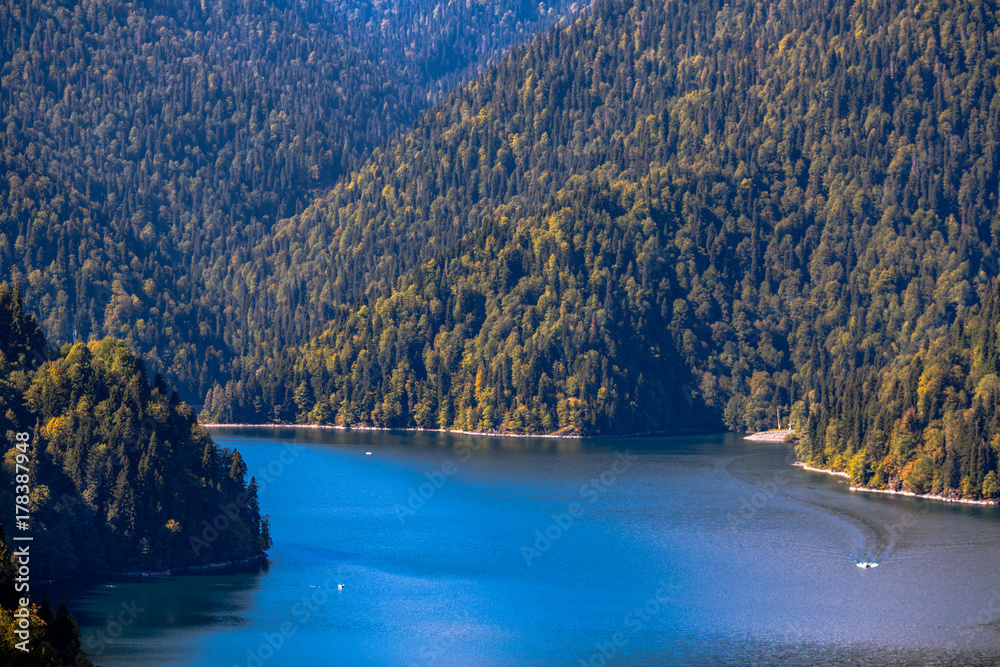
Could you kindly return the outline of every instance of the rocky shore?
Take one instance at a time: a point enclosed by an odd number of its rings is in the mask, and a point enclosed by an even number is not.
[[[197,566],[176,567],[158,571],[139,571],[115,572],[107,573],[107,577],[118,579],[139,579],[156,578],[181,575],[206,574],[224,574],[247,571],[256,567],[263,567],[268,561],[267,553],[261,553],[254,556],[244,559],[226,561]]]
[[[744,440],[763,442],[779,443],[784,442],[785,437],[794,433],[794,431],[790,429],[785,429],[783,430],[770,430],[757,432],[751,435],[745,436]]]
[[[849,490],[855,492],[864,492],[912,497],[954,503],[989,506],[995,506],[1000,505],[1000,500],[985,500],[971,499],[935,494],[919,494],[904,490],[878,489],[856,485],[850,485]],[[808,471],[822,473],[843,478],[850,479],[850,475],[845,472],[818,468],[809,466],[801,462],[797,462],[792,465]]]

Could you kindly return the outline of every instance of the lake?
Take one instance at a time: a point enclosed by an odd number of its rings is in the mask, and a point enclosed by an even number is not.
[[[61,590],[82,625],[84,647],[100,666],[195,665],[250,667],[277,665],[387,666],[806,665],[987,665],[1000,663],[1000,512],[995,508],[850,492],[842,479],[791,467],[791,450],[784,445],[746,442],[738,435],[613,439],[500,438],[428,433],[285,429],[212,429],[219,445],[238,448],[260,486],[261,511],[270,515],[274,546],[267,572],[183,577]]]

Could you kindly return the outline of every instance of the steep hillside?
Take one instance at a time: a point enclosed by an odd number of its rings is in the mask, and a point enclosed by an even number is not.
[[[27,302],[52,340],[61,343],[113,336],[125,340],[187,396],[201,396],[230,360],[228,320],[221,282],[232,262],[239,264],[277,219],[296,213],[347,170],[359,166],[372,149],[412,124],[418,114],[510,47],[555,21],[568,3],[431,2],[355,3],[317,1],[149,2],[43,0],[0,3],[0,279],[23,283]]]
[[[950,459],[961,473],[941,475],[940,489],[977,497],[997,459],[992,422],[948,426],[969,408],[987,365],[965,356],[981,373],[953,374],[955,389],[938,409],[921,411],[916,395],[893,402],[886,390],[905,366],[919,380],[949,345],[966,355],[976,344],[970,328],[987,332],[996,312],[981,305],[996,278],[1000,41],[995,8],[971,2],[929,3],[649,3],[599,2],[585,17],[532,43],[421,118],[413,132],[393,143],[303,213],[281,224],[228,279],[235,346],[248,356],[230,384],[214,388],[205,403],[212,416],[229,420],[289,419],[516,430],[636,431],[706,423],[695,407],[705,405],[735,430],[772,426],[778,410],[814,424],[805,453],[814,463],[839,467],[860,456],[859,481],[899,485],[898,471],[882,470],[895,422],[905,419],[916,443],[896,458],[899,471],[923,455],[938,470]],[[304,348],[282,351],[279,342],[319,329],[333,323]],[[865,413],[856,428],[830,428],[835,412]]]

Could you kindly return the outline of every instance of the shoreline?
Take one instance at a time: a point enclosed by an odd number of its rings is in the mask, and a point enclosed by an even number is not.
[[[348,426],[325,424],[289,424],[217,423],[197,422],[202,426],[209,428],[295,428],[321,430],[360,431],[404,432],[438,433],[490,437],[576,439],[625,438],[663,436],[683,436],[703,434],[728,433],[729,432],[704,429],[680,429],[664,431],[652,431],[621,434],[595,435],[587,435],[576,432],[570,433],[559,433],[537,434],[449,429],[412,427],[379,427],[362,425]]]
[[[852,491],[906,496],[923,499],[935,500],[954,503],[978,505],[983,506],[996,506],[1000,505],[1000,501],[994,500],[980,500],[961,498],[952,498],[943,496],[939,494],[917,494],[912,492],[901,490],[872,489],[872,488],[852,485],[848,488]]]
[[[197,565],[174,567],[159,571],[110,572],[102,576],[117,579],[144,579],[188,575],[194,575],[218,573],[227,573],[241,570],[253,565],[262,565],[269,562],[268,554],[262,553],[243,559],[233,560]]]
[[[99,583],[111,581],[138,581],[188,575],[217,574],[227,574],[245,571],[249,571],[250,566],[266,567],[270,560],[266,552],[262,552],[256,555],[242,559],[210,563],[203,565],[181,566],[154,571],[150,570],[142,570],[126,572],[105,572],[86,577],[86,580],[92,583]],[[72,576],[61,579],[43,580],[36,583],[41,587],[56,586],[61,583],[70,582],[77,583],[81,578]]]
[[[499,437],[574,439],[612,437],[640,437],[662,435],[691,435],[710,432],[701,430],[650,432],[605,436],[585,436],[578,433],[566,434],[555,433],[547,434],[532,434],[441,429],[432,429],[413,427],[390,428],[358,425],[350,426],[323,424],[263,424],[241,423],[234,424],[200,423],[207,428],[296,428],[320,430],[361,431],[381,431],[445,433],[476,436]],[[987,506],[1000,506],[1000,500],[979,500],[947,497],[936,494],[917,494],[907,491],[898,491],[850,485],[849,490],[855,492],[867,492],[903,496],[954,503]],[[744,436],[744,440],[760,442],[783,443],[785,436],[795,431],[789,430],[759,432]],[[806,471],[821,473],[850,480],[850,475],[846,472],[817,468],[798,461],[791,465]]]
[[[842,477],[850,480],[850,475],[845,472],[823,469],[810,466],[802,462],[798,461],[792,464],[794,467],[798,467],[806,471],[822,473],[834,476]]]
[[[903,490],[878,489],[850,484],[848,489],[853,492],[865,492],[889,495],[902,496],[953,503],[986,506],[1000,506],[1000,500],[982,500],[948,497],[937,494],[918,494]],[[850,475],[846,472],[816,468],[797,461],[791,465],[811,472],[815,472],[850,479]]]
[[[578,433],[525,434],[521,433],[476,431],[449,429],[434,429],[415,427],[380,427],[360,425],[354,426],[348,426],[329,424],[288,424],[218,423],[199,422],[203,427],[210,428],[295,428],[319,430],[360,431],[384,431],[445,433],[480,436],[533,438],[556,438],[561,439],[574,438],[578,439],[586,437]]]
[[[783,443],[786,437],[795,433],[792,429],[783,429],[779,430],[759,431],[750,435],[744,436],[744,440],[760,442]]]

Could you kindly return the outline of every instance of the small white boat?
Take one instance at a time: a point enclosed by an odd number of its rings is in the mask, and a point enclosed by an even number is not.
[[[861,562],[857,563],[857,567],[865,569],[871,568],[878,567],[879,564],[875,562]]]
[[[370,451],[366,451],[366,455],[370,455],[373,453]]]

